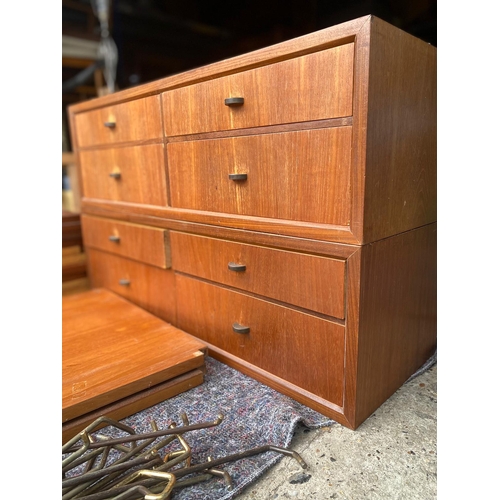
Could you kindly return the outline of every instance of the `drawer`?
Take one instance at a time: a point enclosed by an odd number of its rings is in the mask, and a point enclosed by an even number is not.
[[[92,288],[106,288],[127,299],[168,322],[175,324],[175,277],[172,270],[167,270],[144,264],[128,259],[90,248],[86,249]]]
[[[169,235],[168,231],[163,229],[135,224],[126,223],[110,219],[82,215],[81,219],[84,243],[87,248],[95,248],[162,268],[171,268]]]
[[[214,285],[203,282],[181,275],[176,275],[176,284],[178,296],[178,327],[219,348],[339,406],[343,406],[344,364],[344,327],[320,318],[302,313]],[[233,323],[249,327],[248,333],[236,333],[233,329]]]
[[[152,96],[128,102],[105,107],[75,115],[75,127],[77,143],[80,148],[102,145],[110,145],[121,142],[140,141],[156,139],[162,139],[161,112],[159,96]]]
[[[350,224],[351,198],[350,177],[351,127],[330,128],[239,137],[169,143],[167,148],[171,189],[171,202],[173,207],[207,211],[346,226]],[[234,179],[234,174],[241,175],[243,179]]]
[[[326,119],[352,116],[353,71],[354,43],[344,45],[276,63],[165,92],[162,100],[165,132],[166,136],[173,136],[215,131]],[[225,105],[226,98],[244,98],[243,105]]]
[[[175,270],[291,304],[342,319],[345,317],[345,261],[293,252],[239,243],[175,232],[171,232],[173,264]]]
[[[83,188],[83,195],[88,198],[93,198],[153,205],[166,206],[167,202],[166,177],[164,165],[164,152],[163,145],[151,145],[104,149],[81,151],[79,156]]]

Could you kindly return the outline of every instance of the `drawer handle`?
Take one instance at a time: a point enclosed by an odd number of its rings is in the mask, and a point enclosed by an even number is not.
[[[124,286],[129,286],[130,284],[130,280],[126,279],[120,279],[119,281],[119,285]]]
[[[250,331],[250,327],[241,325],[240,324],[236,322],[237,323],[233,323],[232,327],[234,332],[241,334],[248,334]]]
[[[239,106],[244,104],[244,98],[242,97],[234,97],[230,98],[226,98],[224,102],[226,106]]]
[[[104,122],[104,126],[107,128],[108,128],[112,129],[116,127],[116,122],[109,121],[111,122]]]
[[[247,179],[247,175],[246,173],[240,174],[232,173],[234,174],[229,174],[229,179],[235,181],[246,181]]]
[[[108,240],[115,243],[119,243],[120,241],[120,237],[118,236],[113,235],[109,236]]]
[[[119,172],[112,172],[108,174],[110,175],[109,176],[113,178],[118,180],[119,179],[121,178],[121,173]]]
[[[228,269],[232,271],[238,272],[242,272],[246,270],[246,265],[242,264],[238,264],[233,262],[229,262],[228,265]]]

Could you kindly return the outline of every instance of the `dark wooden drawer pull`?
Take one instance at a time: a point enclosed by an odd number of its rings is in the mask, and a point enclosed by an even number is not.
[[[246,270],[246,265],[242,264],[238,264],[233,262],[229,262],[228,265],[228,269],[235,272],[242,272]]]
[[[115,235],[112,235],[108,237],[109,241],[116,243],[119,243],[120,241],[120,237]]]
[[[248,334],[250,331],[250,327],[241,325],[240,324],[236,322],[237,323],[233,323],[232,327],[234,332],[241,334]]]
[[[229,174],[229,179],[235,181],[243,181],[247,180],[247,175],[246,173],[240,174],[236,174]]]
[[[130,284],[130,280],[126,279],[120,279],[119,281],[119,285],[124,286],[129,286]]]
[[[226,98],[224,102],[226,106],[236,106],[243,105],[244,103],[244,98],[242,97],[233,97],[231,98]]]
[[[112,129],[116,127],[116,122],[104,122],[104,126],[107,128],[111,128]]]
[[[121,173],[119,172],[112,172],[108,175],[111,177],[118,180],[119,179],[121,178]]]

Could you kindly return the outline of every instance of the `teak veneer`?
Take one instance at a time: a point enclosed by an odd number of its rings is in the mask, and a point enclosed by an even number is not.
[[[69,107],[69,113],[75,152],[83,185],[82,212],[83,233],[92,285],[108,288],[203,341],[212,355],[354,430],[434,352],[436,341],[436,48],[371,15],[269,47]]]
[[[122,418],[160,401],[201,383],[204,379],[199,377],[199,370],[205,371],[205,345],[193,337],[106,289],[96,288],[85,292],[62,297],[62,308],[63,339],[62,346],[62,413],[63,431],[81,430],[89,419],[102,414],[112,418],[109,410]]]

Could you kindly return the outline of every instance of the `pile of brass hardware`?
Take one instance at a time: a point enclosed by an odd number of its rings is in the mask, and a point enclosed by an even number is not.
[[[215,476],[222,477],[228,489],[232,489],[232,480],[228,473],[218,468],[222,464],[236,461],[251,456],[270,451],[281,453],[295,458],[303,468],[308,467],[299,454],[293,451],[269,445],[263,446],[220,458],[213,459],[209,457],[206,462],[194,465],[191,464],[192,450],[182,435],[188,432],[220,425],[223,419],[223,415],[218,415],[216,420],[197,424],[190,424],[185,413],[181,415],[183,426],[173,423],[163,430],[159,430],[155,422],[151,423],[152,429],[150,433],[137,434],[131,427],[104,416],[99,418],[75,436],[63,446],[62,477],[62,499],[95,500],[120,500],[125,499],[164,500],[169,499],[173,490],[205,481]],[[104,427],[114,429],[121,437],[112,437],[97,432]]]

